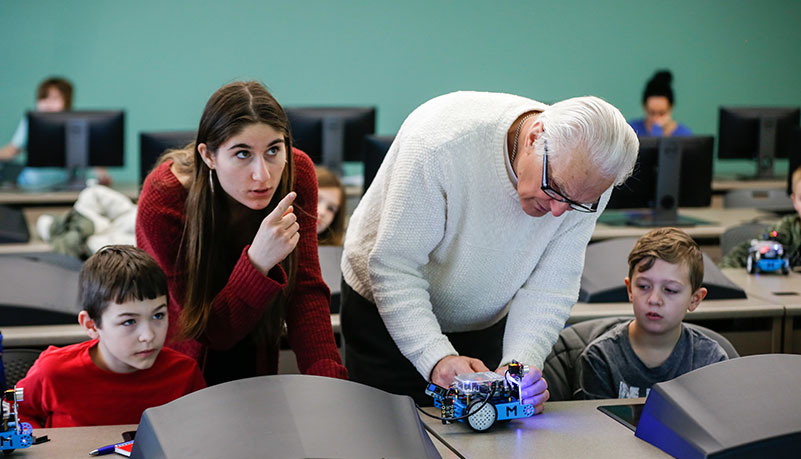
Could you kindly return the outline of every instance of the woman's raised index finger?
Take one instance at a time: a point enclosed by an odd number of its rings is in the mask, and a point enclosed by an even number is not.
[[[276,220],[282,218],[283,216],[292,204],[297,195],[296,192],[292,191],[285,196],[277,205],[275,209],[270,213],[269,217]]]

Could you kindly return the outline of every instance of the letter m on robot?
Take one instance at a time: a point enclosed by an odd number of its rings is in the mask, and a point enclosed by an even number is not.
[[[517,405],[513,406],[507,406],[506,409],[506,416],[509,417],[513,416],[517,416]]]

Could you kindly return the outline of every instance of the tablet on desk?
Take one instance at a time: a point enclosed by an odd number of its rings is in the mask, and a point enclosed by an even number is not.
[[[627,404],[615,405],[599,406],[598,409],[619,422],[633,431],[635,432],[645,403],[638,403],[636,404]]]

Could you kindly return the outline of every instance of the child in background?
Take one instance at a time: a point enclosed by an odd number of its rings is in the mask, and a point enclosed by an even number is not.
[[[318,203],[317,210],[318,214],[317,223],[318,244],[323,245],[342,245],[345,233],[345,215],[344,208],[346,200],[345,188],[339,178],[327,168],[320,166],[315,167],[318,183]]]
[[[692,134],[691,130],[686,126],[675,121],[672,117],[672,112],[674,104],[674,94],[672,88],[672,73],[668,70],[661,70],[656,72],[648,82],[642,96],[643,109],[645,116],[644,118],[628,121],[638,136],[688,136]]]
[[[39,84],[36,94],[36,110],[40,112],[56,112],[72,110],[73,86],[69,80],[61,77],[49,77]],[[69,174],[66,169],[58,168],[24,168],[17,178],[18,185],[23,188],[45,188],[67,182]],[[10,161],[16,158],[21,157],[17,162],[25,163],[26,159],[19,154],[27,147],[28,139],[28,117],[23,117],[19,123],[10,143],[0,149],[0,161]],[[99,184],[111,185],[111,179],[107,172],[104,168],[96,168],[95,173]]]
[[[790,258],[791,265],[797,265],[801,263],[801,166],[792,173],[791,183],[793,191],[790,196],[794,206],[796,213],[785,216],[776,224],[766,231],[771,232],[776,231],[777,235],[777,241],[785,247],[785,252]],[[750,246],[750,241],[745,241],[736,246],[727,253],[720,262],[720,266],[726,268],[745,267],[749,252]]]
[[[60,348],[52,346],[43,352],[24,378],[16,384],[25,390],[25,398],[19,405],[21,419],[42,428],[100,425],[137,424],[145,409],[163,404],[205,387],[202,375],[194,360],[176,351],[162,347],[167,334],[167,279],[160,267],[145,251],[131,246],[106,246],[85,262],[80,274],[79,298],[84,309],[79,313],[78,320],[92,340]]]
[[[675,228],[660,228],[651,231],[638,240],[628,257],[629,275],[625,280],[635,318],[608,331],[589,344],[581,356],[582,373],[581,384],[585,397],[589,399],[646,397],[653,384],[670,380],[695,369],[727,359],[726,353],[718,343],[695,330],[685,326],[682,322],[687,312],[695,310],[706,295],[708,290],[701,286],[703,279],[703,258],[699,246],[684,232]]]

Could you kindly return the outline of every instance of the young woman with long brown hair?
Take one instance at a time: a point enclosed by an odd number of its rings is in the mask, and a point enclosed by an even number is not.
[[[280,336],[285,332],[302,373],[344,378],[348,377],[336,348],[329,317],[329,291],[322,279],[317,252],[316,220],[317,188],[313,163],[302,151],[292,148],[287,115],[268,91],[258,82],[235,82],[222,87],[210,97],[200,121],[196,141],[184,149],[167,152],[146,179],[139,201],[136,230],[137,244],[151,254],[168,275],[170,319],[168,345],[199,359],[209,385],[246,377],[277,373]]]
[[[341,246],[344,240],[345,232],[345,220],[346,190],[340,179],[331,171],[323,166],[315,166],[318,183],[317,227],[318,245],[328,245]]]

